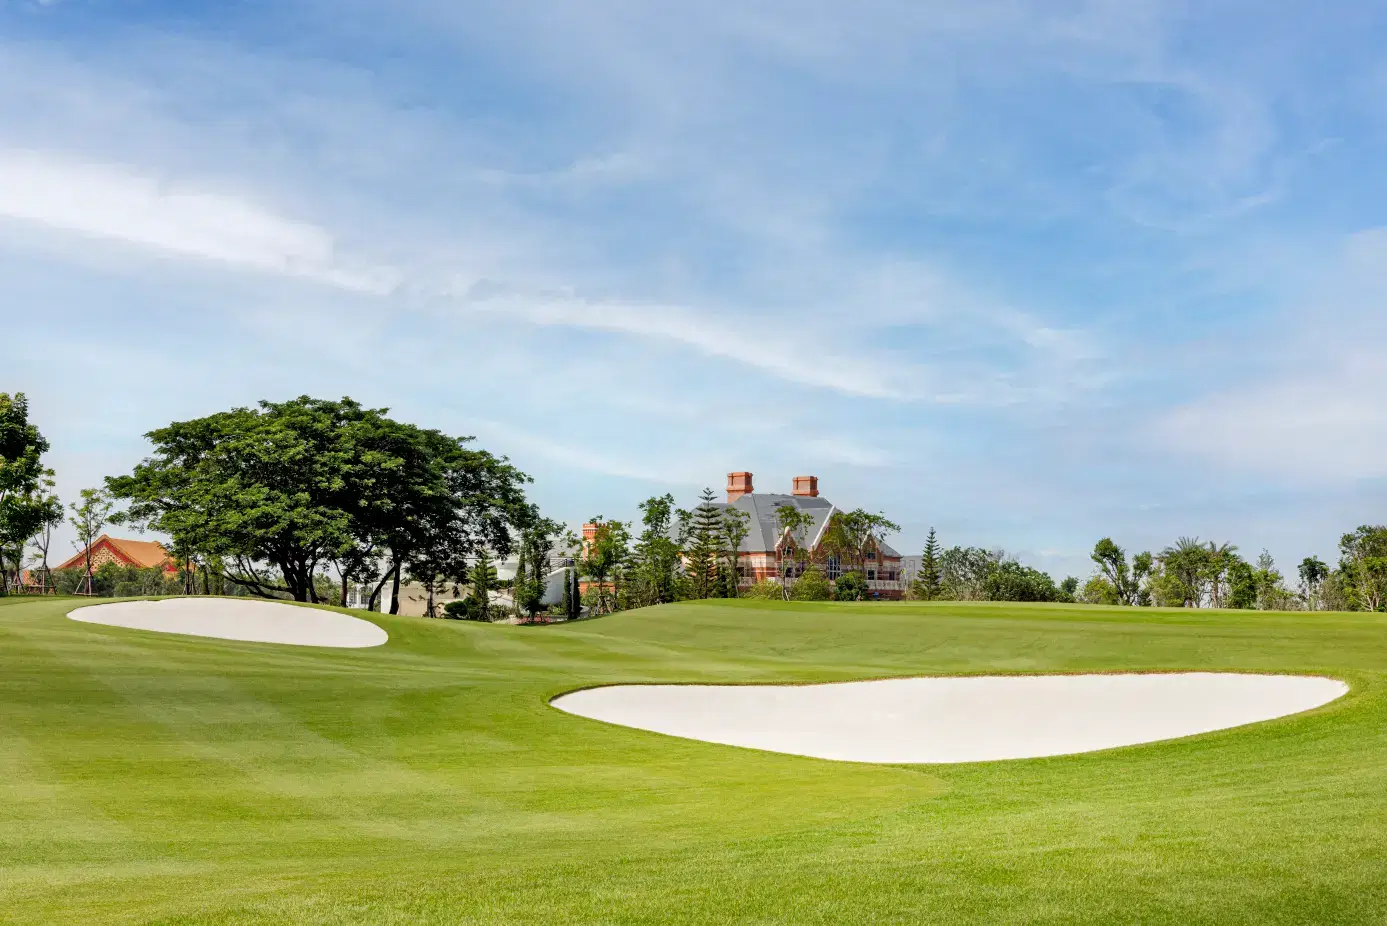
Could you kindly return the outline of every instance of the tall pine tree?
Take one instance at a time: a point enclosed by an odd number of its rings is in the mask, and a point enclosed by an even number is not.
[[[719,568],[723,550],[723,522],[720,511],[716,504],[716,497],[711,488],[705,488],[697,508],[692,512],[685,565],[691,597],[698,599],[718,597],[722,590],[719,578]]]
[[[931,526],[922,555],[920,568],[915,581],[915,590],[918,597],[924,600],[933,600],[939,596],[941,589],[940,553],[935,530]]]

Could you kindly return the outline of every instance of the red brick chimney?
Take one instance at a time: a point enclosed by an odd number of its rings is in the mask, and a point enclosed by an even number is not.
[[[586,523],[582,525],[582,541],[581,548],[582,552],[587,553],[590,549],[592,543],[595,538],[598,527],[597,523]]]
[[[728,474],[727,491],[727,500],[729,504],[733,503],[743,496],[754,492],[753,481],[753,474],[749,472],[733,472]]]
[[[818,488],[818,478],[815,476],[796,476],[793,480],[793,496],[818,497],[819,493]]]

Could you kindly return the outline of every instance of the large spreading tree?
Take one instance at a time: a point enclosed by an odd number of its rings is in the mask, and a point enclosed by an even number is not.
[[[392,420],[385,409],[367,409],[350,399],[331,401],[303,397],[284,402],[261,402],[257,408],[238,408],[148,432],[155,451],[129,475],[106,480],[113,496],[128,502],[128,518],[168,535],[179,559],[221,563],[224,576],[267,598],[286,594],[299,601],[318,601],[315,578],[333,564],[349,578],[374,581],[373,604],[385,582],[393,582],[392,611],[398,610],[400,576],[426,572],[465,582],[470,561],[484,548],[504,556],[510,551],[514,529],[524,529],[535,516],[522,491],[529,478],[502,459],[470,446],[471,438],[455,437]]]
[[[49,490],[51,473],[42,465],[42,456],[50,447],[36,426],[29,421],[27,400],[23,393],[0,393],[0,575],[0,591],[18,584],[23,550],[30,539],[61,517],[61,507]]]

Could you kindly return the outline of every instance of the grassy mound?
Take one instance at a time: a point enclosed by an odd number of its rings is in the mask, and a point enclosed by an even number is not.
[[[17,922],[341,923],[937,922],[952,919],[1028,922],[1379,922],[1387,896],[1387,624],[1384,616],[1132,610],[1006,605],[706,603],[673,605],[565,626],[519,627],[381,617],[391,642],[371,650],[332,650],[216,641],[80,624],[63,617],[73,602],[8,599],[0,607],[0,919]],[[1185,740],[1064,758],[947,767],[850,765],[695,743],[589,721],[549,708],[548,697],[583,684],[647,681],[816,681],[913,674],[1202,668],[1335,674],[1355,686],[1348,696],[1313,713]]]

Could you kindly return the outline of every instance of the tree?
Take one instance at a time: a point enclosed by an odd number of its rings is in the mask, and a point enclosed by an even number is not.
[[[489,620],[491,607],[491,593],[498,585],[498,576],[497,571],[487,551],[483,549],[478,551],[476,561],[469,573],[469,597],[474,603],[473,610],[479,615],[478,619]]]
[[[1355,610],[1378,611],[1387,606],[1387,526],[1374,526],[1364,525],[1342,536],[1340,544],[1341,555],[1340,570],[1344,577],[1344,586],[1351,605]]]
[[[984,585],[990,569],[1007,558],[1003,550],[986,551],[980,548],[955,546],[945,551],[940,557],[941,591],[939,597],[948,600],[986,600]]]
[[[839,576],[835,584],[835,598],[840,601],[861,601],[865,599],[867,591],[867,585],[865,577],[861,572],[849,571]]]
[[[628,559],[629,531],[623,522],[605,520],[599,515],[591,521],[595,528],[592,538],[588,541],[582,560],[582,569],[594,583],[596,606],[594,610],[597,614],[611,613],[617,599],[615,592],[619,574]]]
[[[865,571],[868,558],[874,558],[887,536],[900,530],[899,525],[879,513],[872,513],[859,509],[850,512],[834,512],[825,526],[820,546],[827,555],[836,556],[842,563],[850,563],[853,571]]]
[[[1326,563],[1314,556],[1310,556],[1303,559],[1298,569],[1301,593],[1306,603],[1306,607],[1312,610],[1317,610],[1321,604],[1320,591],[1325,580],[1329,577],[1330,569]]]
[[[54,519],[54,499],[49,492],[52,472],[42,466],[42,457],[50,447],[36,426],[29,422],[27,398],[24,393],[0,393],[0,552],[19,548],[20,554],[16,559],[13,578],[0,557],[0,594],[18,585],[23,549],[26,543]]]
[[[920,568],[915,581],[915,594],[922,600],[933,600],[939,597],[941,592],[941,581],[939,557],[940,553],[934,527],[931,527],[922,553]]]
[[[1144,581],[1152,571],[1154,557],[1148,552],[1135,554],[1129,567],[1125,551],[1110,538],[1105,537],[1096,544],[1090,558],[1098,565],[1102,577],[1112,589],[1112,604],[1131,606],[1149,604],[1149,592],[1144,585]]]
[[[37,562],[41,579],[41,587],[44,593],[51,591],[56,593],[49,561],[53,530],[63,523],[65,513],[62,503],[54,490],[55,484],[51,471],[47,471],[41,481],[37,496],[40,503],[42,522],[31,541],[39,555]]]
[[[303,397],[283,403],[261,402],[256,409],[239,408],[148,432],[155,451],[129,475],[106,481],[113,495],[129,501],[129,517],[169,535],[180,555],[222,559],[225,577],[266,598],[285,593],[297,600],[316,600],[319,569],[361,550],[376,549],[386,562],[370,598],[373,609],[386,581],[393,581],[392,612],[398,612],[401,574],[435,575],[462,582],[472,556],[483,546],[503,556],[511,549],[513,528],[524,527],[535,516],[521,491],[528,478],[502,459],[466,446],[472,441],[394,421],[381,409],[366,409],[350,399],[327,401]]]
[[[997,601],[1052,602],[1063,600],[1063,594],[1048,574],[1012,560],[1003,560],[992,565],[984,581],[983,588],[986,600]]]
[[[729,506],[723,510],[722,529],[722,540],[725,558],[725,584],[724,597],[735,598],[739,596],[741,578],[740,563],[740,549],[750,530],[750,515],[742,510]]]
[[[779,535],[776,548],[777,560],[777,575],[782,587],[782,596],[789,601],[791,582],[803,572],[808,559],[808,543],[807,532],[814,522],[813,515],[793,504],[782,504],[775,509],[776,521]]]
[[[1159,556],[1166,581],[1162,590],[1168,594],[1178,591],[1182,606],[1199,607],[1202,601],[1205,585],[1210,572],[1209,549],[1196,538],[1181,537],[1174,546],[1167,547]]]
[[[574,619],[575,604],[575,591],[572,581],[572,569],[568,568],[564,570],[563,584],[564,583],[562,598],[562,609],[566,620],[570,620]]]
[[[1225,602],[1227,607],[1235,609],[1250,609],[1256,607],[1258,596],[1256,572],[1251,565],[1239,558],[1227,566],[1228,594]]]
[[[1082,591],[1082,599],[1085,603],[1101,605],[1114,606],[1122,604],[1121,597],[1117,588],[1105,575],[1094,575],[1086,582]]]
[[[74,544],[84,555],[84,574],[88,596],[93,594],[93,574],[91,548],[110,518],[113,506],[110,496],[102,489],[88,488],[80,491],[80,503],[71,503],[69,521],[77,536]]]
[[[1223,594],[1224,578],[1234,563],[1241,562],[1236,546],[1227,543],[1219,545],[1211,541],[1207,545],[1207,555],[1205,561],[1205,571],[1213,607],[1218,608],[1223,606]]]
[[[790,588],[790,599],[800,601],[827,601],[833,598],[833,588],[824,574],[817,566],[810,566],[800,577],[795,580]]]
[[[673,537],[673,524],[675,500],[671,494],[646,499],[641,505],[643,529],[635,545],[632,568],[632,596],[638,606],[655,605],[674,601],[677,597],[681,550],[679,542]]]
[[[715,501],[715,495],[710,488],[705,488],[698,505],[691,514],[687,529],[688,539],[685,560],[685,572],[688,579],[690,596],[695,599],[705,599],[720,595],[719,568],[723,552],[723,523],[720,510]]]
[[[562,527],[557,523],[546,518],[536,518],[522,533],[519,546],[520,552],[516,575],[512,588],[513,599],[519,612],[532,621],[544,607],[544,598],[547,592],[551,552],[555,536]]]
[[[1079,579],[1074,576],[1068,576],[1059,584],[1059,588],[1063,595],[1065,601],[1072,602],[1076,600],[1078,596]]]

